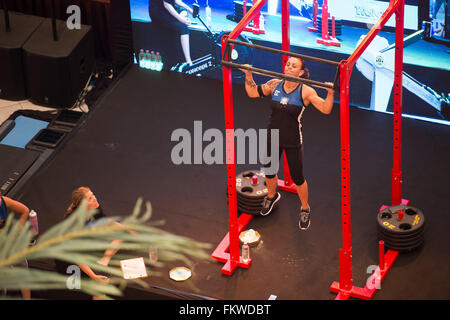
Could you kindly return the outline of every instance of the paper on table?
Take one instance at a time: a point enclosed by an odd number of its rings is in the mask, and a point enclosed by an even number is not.
[[[147,271],[145,265],[144,260],[141,256],[140,258],[129,259],[120,261],[121,268],[123,272],[123,278],[126,279],[133,279],[144,278],[148,277]]]

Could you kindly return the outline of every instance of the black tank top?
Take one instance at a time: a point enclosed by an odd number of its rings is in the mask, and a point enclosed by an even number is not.
[[[302,97],[302,84],[301,84],[289,94],[284,91],[284,80],[277,85],[272,94],[271,112],[268,129],[279,129],[279,143],[280,147],[298,147],[303,143],[301,118],[305,109]]]

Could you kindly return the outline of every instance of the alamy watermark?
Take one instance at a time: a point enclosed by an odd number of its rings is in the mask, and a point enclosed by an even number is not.
[[[366,286],[369,290],[377,289],[377,290],[381,289],[381,275],[380,271],[379,266],[375,265],[369,265],[367,269],[367,273],[372,275],[367,279]]]
[[[75,5],[71,5],[67,7],[66,14],[70,15],[66,21],[67,28],[70,30],[74,30],[74,29],[78,30],[81,29],[81,10],[79,6]]]
[[[67,267],[66,273],[71,275],[67,278],[66,282],[66,286],[69,290],[80,289],[81,289],[81,270],[79,266],[75,265],[71,265]]]
[[[274,174],[278,171],[279,161],[279,129],[270,129],[270,155],[268,155],[268,129],[262,129],[257,130],[252,128],[246,130],[240,129],[225,129],[225,137],[221,130],[214,128],[210,128],[203,132],[203,126],[202,121],[194,121],[193,134],[188,129],[182,128],[175,129],[171,135],[171,142],[179,142],[172,147],[171,156],[172,163],[177,165],[186,164],[232,164],[236,161],[237,164],[260,164],[268,167],[260,169],[267,174]],[[209,142],[204,148],[204,142]],[[247,153],[248,159],[245,158]]]

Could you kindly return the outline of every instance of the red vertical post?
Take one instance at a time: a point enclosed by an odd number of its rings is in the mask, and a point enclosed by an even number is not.
[[[322,39],[327,40],[329,39],[328,28],[328,23],[329,15],[328,11],[327,0],[324,0],[324,2],[322,8]]]
[[[237,209],[236,182],[235,154],[234,135],[233,99],[232,90],[232,70],[224,67],[222,69],[223,77],[224,103],[226,138],[226,156],[227,178],[229,209],[229,228],[230,250],[230,261],[224,266],[223,273],[232,273],[237,266],[240,257],[239,253]],[[224,54],[228,37],[226,35],[222,37],[222,54]]]
[[[282,16],[282,51],[290,51],[290,27],[289,4],[289,0],[281,0]],[[288,186],[293,184],[293,181],[291,177],[287,161],[285,154],[283,157],[284,161],[283,160],[284,166],[284,185]],[[282,63],[283,73],[286,64],[290,56],[282,55]]]
[[[314,0],[313,7],[313,27],[309,27],[308,30],[313,32],[317,32],[318,30],[317,24],[318,8],[318,0]]]
[[[392,181],[392,205],[397,205],[401,204],[402,192],[401,149],[402,128],[401,124],[402,118],[402,88],[403,66],[403,48],[404,26],[404,0],[399,0],[399,4],[396,11],[395,48],[395,59],[394,82],[394,102],[393,147],[393,158]],[[399,218],[402,218],[402,213],[399,213]]]
[[[335,18],[333,15],[332,20],[332,38],[335,39]]]
[[[385,253],[384,241],[379,241],[379,269],[382,271],[384,271],[385,267],[384,255]]]
[[[349,85],[352,68],[347,63],[347,61],[342,61],[340,64],[340,112],[341,150],[341,198],[342,226],[342,248],[339,252],[339,262],[340,266],[339,285],[340,289],[345,291],[352,289],[352,249],[351,245],[350,192],[350,161],[349,106]]]

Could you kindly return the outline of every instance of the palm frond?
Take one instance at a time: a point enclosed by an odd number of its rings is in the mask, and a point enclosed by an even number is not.
[[[37,243],[33,246],[28,246],[33,235],[30,223],[26,222],[23,226],[10,215],[0,233],[0,287],[9,290],[17,290],[27,288],[33,290],[61,289],[68,288],[67,282],[71,274],[64,275],[55,272],[24,268],[17,265],[26,259],[30,261],[43,258],[60,260],[77,265],[86,265],[96,272],[112,274],[108,285],[92,279],[82,279],[80,290],[90,295],[103,297],[108,300],[113,296],[120,296],[127,282],[122,277],[122,271],[120,267],[120,260],[142,256],[147,267],[152,266],[152,270],[147,272],[153,276],[161,276],[161,273],[155,270],[156,267],[163,267],[166,263],[174,261],[182,261],[188,265],[192,263],[191,259],[209,260],[209,254],[205,251],[212,247],[208,244],[196,241],[189,238],[172,234],[156,227],[162,225],[162,221],[148,222],[152,214],[152,208],[150,202],[145,202],[145,210],[142,215],[143,200],[139,197],[131,215],[126,217],[118,224],[119,217],[102,219],[90,227],[86,227],[86,221],[96,213],[87,210],[86,201],[82,202],[78,209],[66,219],[52,227],[39,237]],[[115,249],[120,250],[111,260],[107,267],[96,263],[103,256],[98,254],[108,249]],[[158,248],[158,262],[151,262],[148,258],[149,248]],[[145,287],[147,283],[141,280],[133,280],[133,282]],[[113,240],[120,240],[121,244],[113,244]],[[130,234],[131,230],[138,234]]]

